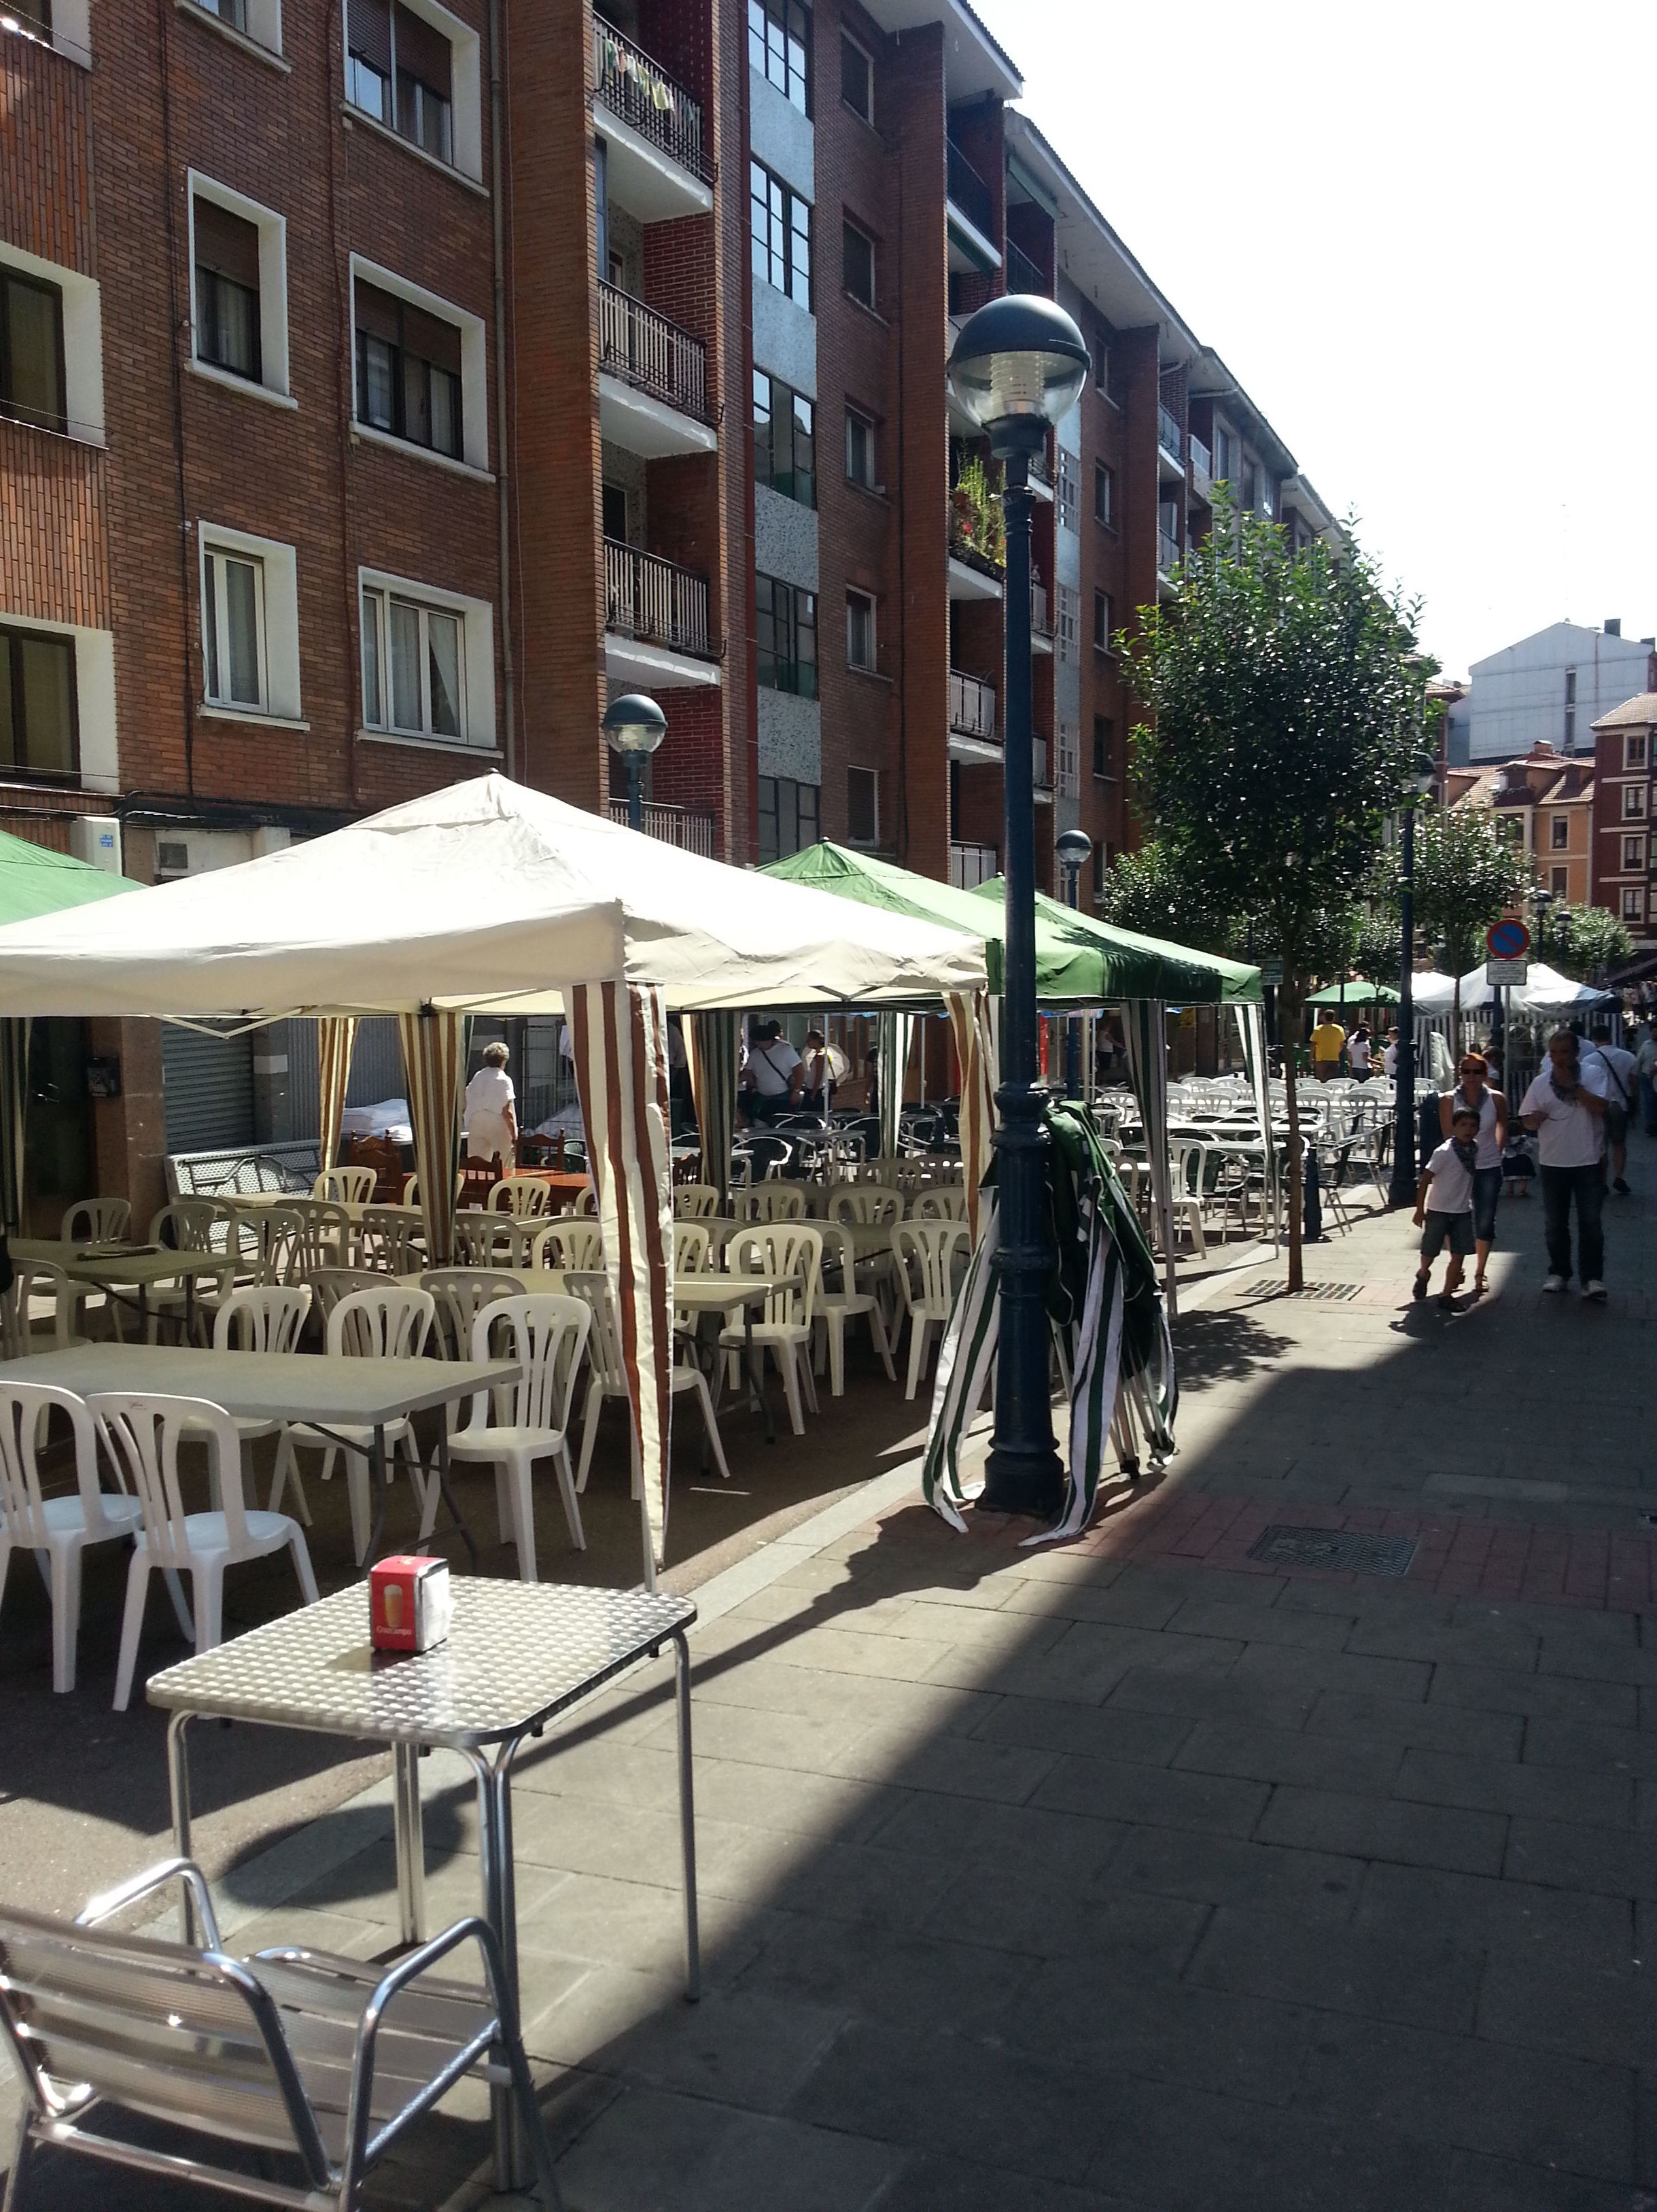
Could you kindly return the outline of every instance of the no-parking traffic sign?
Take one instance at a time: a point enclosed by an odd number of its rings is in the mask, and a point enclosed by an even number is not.
[[[1486,940],[1489,956],[1492,961],[1510,962],[1523,960],[1528,953],[1531,945],[1530,933],[1523,922],[1516,919],[1508,918],[1497,922],[1488,930]]]

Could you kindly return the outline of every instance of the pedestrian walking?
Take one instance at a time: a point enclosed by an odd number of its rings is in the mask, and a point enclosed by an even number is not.
[[[1450,1115],[1450,1135],[1434,1150],[1422,1173],[1413,1220],[1423,1231],[1420,1249],[1421,1263],[1412,1285],[1412,1297],[1418,1302],[1428,1297],[1432,1264],[1448,1243],[1449,1255],[1445,1285],[1438,1300],[1442,1309],[1448,1310],[1461,1284],[1466,1260],[1475,1252],[1474,1179],[1480,1121],[1478,1109],[1461,1103]]]
[[[516,1164],[518,1133],[514,1086],[506,1070],[511,1054],[504,1042],[496,1041],[483,1047],[482,1063],[465,1087],[462,1115],[466,1158],[474,1164],[495,1166],[502,1176],[512,1176]]]
[[[1331,1013],[1325,1012],[1311,1036],[1311,1052],[1314,1074],[1318,1080],[1327,1082],[1338,1075],[1342,1054],[1346,1043],[1346,1033]]]
[[[1642,1033],[1636,1056],[1642,1111],[1643,1133],[1648,1138],[1657,1137],[1657,1024],[1648,1022]]]
[[[1632,1194],[1625,1176],[1627,1134],[1638,1093],[1638,1070],[1636,1056],[1622,1048],[1600,1039],[1583,1042],[1584,1055],[1593,1054],[1604,1064],[1608,1076],[1607,1100],[1605,1121],[1605,1153],[1609,1166],[1611,1188],[1621,1197]]]
[[[1581,1055],[1579,1039],[1569,1030],[1558,1030],[1548,1040],[1549,1065],[1530,1085],[1519,1109],[1525,1126],[1538,1135],[1549,1268],[1543,1291],[1563,1294],[1571,1278],[1570,1213],[1574,1202],[1576,1213],[1577,1258],[1583,1298],[1605,1301],[1602,1210],[1604,1191],[1602,1158],[1607,1077],[1597,1057]]]
[[[1399,1032],[1396,1025],[1388,1029],[1382,1055],[1382,1068],[1385,1079],[1390,1083],[1395,1080],[1399,1042]]]
[[[1503,1177],[1502,1162],[1508,1138],[1508,1109],[1506,1096],[1490,1083],[1487,1060],[1480,1053],[1470,1052],[1462,1056],[1456,1088],[1439,1097],[1438,1106],[1441,1137],[1450,1137],[1454,1118],[1462,1111],[1471,1111],[1478,1116],[1477,1152],[1473,1168],[1472,1206],[1477,1257],[1473,1291],[1475,1298],[1485,1295],[1489,1257],[1495,1241],[1496,1212]]]
[[[1360,1080],[1367,1080],[1371,1071],[1372,1038],[1369,1026],[1361,1021],[1349,1037],[1347,1044],[1348,1064],[1352,1076]]]

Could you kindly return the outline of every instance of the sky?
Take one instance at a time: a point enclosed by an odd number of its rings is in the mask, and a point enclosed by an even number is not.
[[[1187,0],[1177,9],[1115,0],[974,0],[1025,77],[1023,104],[1199,339],[1217,349],[1337,514],[1357,512],[1359,538],[1421,609],[1421,637],[1450,674],[1553,621],[1620,619],[1627,636],[1657,633],[1657,295],[1650,251],[1656,184],[1649,136],[1657,50],[1654,0],[1580,0],[1567,8],[1494,0]]]

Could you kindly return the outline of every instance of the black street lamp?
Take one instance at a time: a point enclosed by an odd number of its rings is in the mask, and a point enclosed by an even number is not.
[[[1090,362],[1077,325],[1052,300],[1018,294],[995,299],[973,314],[957,336],[947,371],[950,394],[1004,465],[1005,524],[1004,840],[1005,910],[1004,1011],[998,1150],[1001,1241],[997,1256],[999,1316],[994,1428],[980,1507],[1051,1519],[1062,1503],[1064,1475],[1053,1433],[1045,1289],[1050,1259],[1045,1229],[1044,1134],[1039,1091],[1035,940],[1029,462],[1083,392]]]
[[[1073,911],[1078,906],[1078,877],[1092,854],[1092,840],[1078,827],[1063,830],[1055,840],[1055,854],[1064,871],[1067,902]],[[1065,1064],[1065,1089],[1068,1098],[1079,1099],[1082,1094],[1080,1066],[1081,1017],[1066,1016]]]
[[[1423,753],[1415,761],[1405,803],[1400,878],[1401,961],[1398,1024],[1399,1036],[1395,1072],[1393,1158],[1388,1196],[1391,1207],[1414,1206],[1417,1182],[1416,1152],[1415,1073],[1412,982],[1414,948],[1413,890],[1414,840],[1413,827],[1417,801],[1434,784],[1436,767],[1429,755]]]
[[[622,694],[607,708],[601,726],[610,748],[622,758],[627,767],[628,826],[635,831],[642,828],[641,775],[644,763],[659,750],[667,733],[666,716],[655,701],[644,694]]]

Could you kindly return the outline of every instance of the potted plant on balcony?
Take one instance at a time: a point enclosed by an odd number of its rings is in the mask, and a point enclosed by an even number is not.
[[[1005,523],[998,499],[998,486],[992,486],[984,461],[976,454],[961,463],[950,498],[951,550],[998,571],[1005,569]]]

